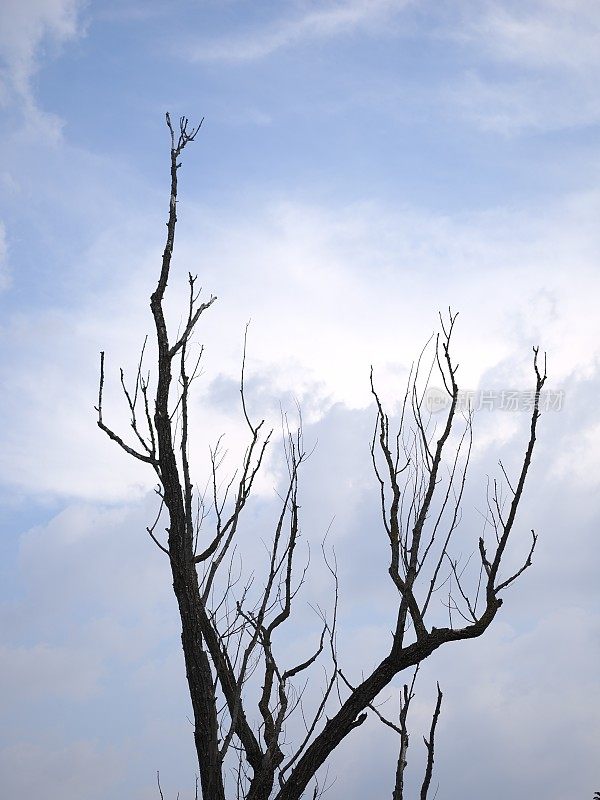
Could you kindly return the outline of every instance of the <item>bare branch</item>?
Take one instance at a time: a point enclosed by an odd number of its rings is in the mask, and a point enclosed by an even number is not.
[[[97,422],[98,426],[109,438],[115,442],[129,455],[139,460],[156,466],[156,461],[151,455],[140,453],[125,443],[122,438],[106,425],[103,421],[103,416],[102,412],[103,408],[104,369],[104,350],[100,354],[100,374],[99,389],[98,404],[95,408],[98,414]]]
[[[210,452],[210,478],[194,484],[190,450],[191,385],[200,373],[201,353],[188,362],[197,324],[216,297],[201,301],[196,277],[188,274],[189,296],[187,314],[172,340],[163,305],[171,270],[177,220],[178,172],[183,151],[199,132],[182,116],[177,127],[165,116],[170,138],[170,191],[166,238],[157,283],[149,301],[158,344],[155,383],[142,372],[146,341],[137,364],[134,386],[128,386],[121,369],[121,383],[137,445],[132,447],[103,421],[104,355],[101,351],[97,415],[99,428],[130,456],[151,466],[158,478],[159,511],[146,533],[169,559],[174,593],[178,604],[199,771],[196,790],[206,800],[222,800],[235,793],[240,800],[298,800],[308,792],[319,798],[332,785],[321,777],[330,755],[372,712],[401,738],[393,799],[402,800],[408,743],[407,717],[419,664],[447,643],[480,637],[493,621],[502,601],[498,594],[515,582],[532,563],[536,533],[523,565],[508,578],[500,577],[535,446],[540,393],[546,379],[546,361],[541,369],[538,349],[534,347],[535,399],[527,446],[518,476],[512,483],[501,461],[502,482],[489,480],[475,591],[469,588],[473,550],[456,556],[451,549],[462,518],[462,506],[472,446],[472,414],[468,410],[461,435],[455,437],[459,394],[457,380],[458,366],[449,353],[457,314],[440,317],[441,332],[426,344],[410,372],[397,420],[391,421],[369,376],[377,416],[370,451],[379,496],[382,530],[389,543],[388,572],[397,592],[389,651],[355,686],[349,682],[340,669],[336,644],[339,588],[336,554],[322,543],[323,559],[332,579],[333,609],[327,615],[318,604],[312,606],[320,620],[311,650],[286,669],[276,645],[278,633],[292,622],[310,560],[303,567],[297,567],[297,547],[301,534],[300,471],[310,454],[305,452],[300,409],[298,430],[293,433],[283,413],[283,447],[288,476],[280,484],[280,503],[269,535],[259,534],[268,553],[262,571],[245,571],[237,541],[273,434],[249,416],[245,390],[248,324],[245,329],[240,380],[241,410],[249,432],[245,451],[233,474],[224,475],[226,453],[221,436]],[[403,670],[415,668],[412,682],[403,686],[398,724],[387,719],[377,706],[377,697]],[[449,399],[447,413],[435,419],[426,405],[426,391],[436,367]],[[439,688],[427,744],[427,762],[420,800],[427,799],[432,777],[436,729],[443,697]],[[324,670],[324,684],[310,714],[303,695],[318,663]],[[431,625],[431,599],[443,589],[448,627]],[[306,729],[296,742],[288,742],[288,721],[296,711]],[[154,534],[163,514],[168,516],[166,545]],[[205,520],[215,523],[204,541]]]
[[[426,769],[420,796],[421,800],[427,800],[427,798],[432,776],[434,760],[435,738],[436,728],[440,713],[443,695],[438,683],[437,688],[437,700],[435,710],[433,716],[430,730],[429,739],[423,739],[427,750],[427,762]]]

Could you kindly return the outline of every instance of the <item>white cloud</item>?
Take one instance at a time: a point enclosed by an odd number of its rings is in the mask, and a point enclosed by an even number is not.
[[[6,645],[3,681],[20,732],[33,724],[42,738],[54,730],[52,715],[39,713],[58,694],[68,726],[46,750],[49,761],[82,719],[115,747],[131,755],[121,792],[105,787],[98,797],[141,797],[154,767],[174,777],[172,796],[195,767],[176,611],[167,561],[145,537],[144,526],[152,516],[152,496],[143,502],[110,509],[97,504],[71,505],[45,525],[34,528],[21,538],[19,600],[4,613],[0,626],[7,640],[25,634],[28,645]],[[575,762],[577,791],[591,779],[598,733],[596,672],[598,637],[597,617],[585,611],[594,595],[592,549],[597,529],[597,504],[577,502],[579,487],[563,485],[551,474],[549,453],[562,451],[571,431],[560,419],[551,435],[542,421],[532,475],[520,515],[511,557],[520,558],[520,536],[533,524],[541,535],[533,567],[507,597],[496,625],[483,639],[439,650],[424,667],[411,720],[410,769],[418,771],[424,761],[420,735],[431,713],[430,689],[439,678],[446,695],[440,730],[436,776],[448,796],[479,796],[491,781],[490,798],[567,797]],[[302,548],[309,538],[313,555],[308,582],[298,597],[291,640],[276,642],[287,664],[315,643],[315,618],[305,604],[316,600],[325,608],[331,601],[331,579],[321,565],[318,544],[332,515],[336,514],[329,541],[335,543],[341,584],[339,644],[342,667],[352,679],[386,650],[394,594],[385,572],[388,545],[378,520],[377,488],[369,462],[368,444],[373,424],[372,412],[337,406],[306,430],[307,440],[320,442],[301,479]],[[383,797],[391,785],[397,741],[375,721],[352,734],[331,765],[331,777],[339,776],[330,796],[361,800],[370,794]],[[269,497],[255,498],[239,532],[244,568],[260,577],[266,561],[257,541],[268,537],[278,502],[273,491]],[[482,507],[485,467],[501,454],[493,450],[475,459],[457,548],[468,550],[480,531],[472,528],[473,506]],[[51,767],[40,757],[28,780],[42,781]],[[7,781],[25,780],[17,765],[5,755]],[[322,682],[317,669],[305,699],[309,706]],[[407,676],[400,676],[384,710],[393,717],[399,684]],[[82,759],[81,774],[92,780],[96,761]],[[585,405],[590,388],[581,381],[579,401]],[[571,730],[567,742],[559,738],[566,724]],[[30,686],[34,691],[29,702],[21,701]],[[510,456],[516,449],[510,442],[502,451]],[[564,543],[567,524],[571,539]],[[580,425],[575,414],[569,424]]]
[[[3,103],[16,102],[24,116],[28,129],[41,130],[47,135],[55,137],[60,133],[61,123],[54,115],[42,111],[37,105],[32,87],[32,79],[38,67],[40,53],[43,47],[57,48],[80,34],[80,28],[78,16],[83,0],[4,0],[0,5],[0,84]]]
[[[600,423],[581,419],[581,428],[571,434],[555,460],[554,467],[555,474],[566,482],[594,490],[600,482]]]
[[[319,3],[310,3],[307,11],[302,14],[284,18],[259,30],[246,33],[233,38],[201,42],[188,48],[188,55],[192,61],[217,61],[242,62],[264,58],[279,50],[309,41],[327,39],[361,30],[380,29],[381,23],[405,7],[412,0],[336,0],[335,2]]]
[[[46,525],[34,528],[23,534],[20,544],[20,567],[27,580],[21,606],[31,617],[28,628],[33,626],[42,640],[47,631],[60,629],[63,615],[77,605],[77,598],[85,597],[96,608],[93,629],[82,632],[86,647],[92,646],[99,658],[104,647],[113,654],[123,646],[119,629],[106,629],[105,620],[119,620],[123,604],[138,617],[136,644],[139,651],[142,647],[143,626],[138,618],[157,617],[166,593],[157,589],[169,571],[164,555],[156,550],[146,532],[146,527],[156,513],[156,499],[152,492],[141,501],[128,506],[104,508],[98,505],[86,504],[69,505]],[[10,620],[7,615],[4,628],[19,627],[19,620]],[[122,555],[121,567],[117,568],[116,554]],[[124,649],[134,647],[131,640]],[[141,549],[144,556],[135,558]],[[136,577],[132,581],[132,569]],[[95,638],[101,643],[94,645]]]
[[[191,727],[186,720],[185,673],[180,653],[176,607],[170,594],[170,573],[162,555],[144,538],[142,529],[150,504],[109,510],[76,505],[23,537],[21,570],[29,592],[20,625],[34,644],[14,656],[1,684],[17,699],[21,727],[35,719],[39,737],[47,736],[53,725],[51,715],[40,715],[44,685],[61,695],[63,713],[80,715],[76,681],[85,681],[89,665],[102,668],[102,694],[87,695],[85,721],[101,729],[113,746],[136,757],[128,760],[122,793],[104,787],[98,797],[142,796],[150,771],[160,767],[172,779],[174,795],[188,774],[194,775]],[[423,667],[410,724],[412,735],[409,768],[417,775],[424,762],[420,733],[425,731],[431,710],[430,690],[439,678],[446,693],[440,725],[435,777],[449,796],[479,796],[485,786],[491,800],[547,796],[552,800],[569,797],[569,787],[578,793],[593,779],[599,703],[595,666],[598,658],[598,617],[578,607],[572,588],[586,576],[582,570],[591,563],[582,531],[582,515],[571,511],[568,519],[577,533],[577,563],[562,559],[560,581],[553,571],[558,566],[542,556],[551,539],[564,548],[564,529],[555,506],[572,507],[572,494],[560,494],[545,469],[528,487],[518,529],[526,528],[533,509],[538,515],[545,495],[548,524],[556,528],[542,531],[541,552],[519,585],[526,593],[509,593],[498,620],[485,638],[441,649]],[[364,479],[369,475],[368,443],[372,414],[337,407],[309,432],[321,442],[301,481],[302,530],[315,546],[322,533],[319,518],[339,509],[330,538],[335,541],[341,580],[340,664],[351,679],[370,666],[387,645],[393,594],[385,575],[386,538],[375,521],[377,511],[376,481]],[[353,733],[332,762],[331,778],[338,776],[330,796],[361,800],[370,794],[383,796],[391,787],[397,740],[375,720]],[[315,555],[311,563],[310,578],[298,598],[292,640],[278,642],[285,664],[314,644],[314,622],[303,608],[308,599],[330,603],[332,585]],[[241,550],[254,554],[245,563],[247,571],[255,571],[256,540],[268,531],[275,503],[261,501],[244,521]],[[33,763],[28,781],[47,779],[66,731]],[[18,745],[0,758],[6,766],[4,781],[22,781]],[[395,686],[381,694],[390,699],[383,709],[392,718],[397,708],[398,688],[407,676],[398,676]],[[53,644],[61,658],[48,656],[48,647],[35,644],[42,632],[47,641],[57,643],[68,630],[69,648]],[[92,780],[96,761],[75,759],[77,773]],[[317,670],[305,698],[309,708],[322,678]],[[68,688],[71,672],[83,666],[83,678],[76,678],[73,691]],[[30,685],[37,690],[29,703],[18,703]],[[589,519],[589,542],[593,542],[598,519]],[[28,658],[39,654],[41,658],[38,670]],[[547,584],[546,595],[540,597],[535,588]],[[587,586],[586,606],[595,589]],[[73,654],[72,663],[65,657],[69,649]]]
[[[329,209],[295,202],[272,203],[227,217],[185,204],[175,268],[198,265],[203,286],[220,297],[200,328],[207,347],[206,371],[193,412],[199,442],[226,428],[237,442],[240,432],[232,422],[244,323],[252,315],[248,368],[249,403],[276,418],[278,396],[296,392],[320,442],[303,489],[304,530],[319,539],[333,513],[344,581],[345,645],[350,663],[384,645],[388,628],[376,616],[390,607],[374,562],[385,546],[365,509],[371,413],[361,410],[368,401],[368,366],[373,360],[387,398],[394,399],[409,363],[436,322],[435,311],[450,304],[461,312],[455,348],[466,388],[488,380],[530,384],[530,345],[537,341],[550,351],[550,382],[577,381],[582,411],[565,434],[563,415],[555,415],[552,447],[542,419],[540,440],[528,516],[545,513],[535,568],[524,577],[524,592],[504,605],[503,618],[517,623],[498,627],[468,653],[449,651],[424,678],[441,678],[446,692],[436,774],[446,795],[562,799],[573,796],[573,763],[581,796],[588,790],[598,735],[597,621],[575,605],[585,591],[586,608],[592,595],[596,510],[586,494],[597,472],[598,427],[593,423],[595,386],[585,381],[597,374],[600,322],[597,316],[600,194],[561,198],[538,209],[515,208],[442,216],[413,208],[367,203]],[[124,431],[128,423],[118,396],[118,365],[134,366],[137,348],[150,324],[147,305],[160,248],[119,245],[130,232],[128,215],[120,228],[106,231],[69,275],[70,307],[9,313],[2,321],[2,419],[0,476],[11,492],[85,498],[21,539],[19,600],[2,608],[0,667],[14,746],[0,751],[0,796],[71,800],[155,796],[154,769],[166,765],[177,781],[193,782],[194,761],[174,603],[165,559],[146,538],[144,527],[152,517],[153,495],[130,507],[104,508],[101,503],[143,495],[153,478],[104,439],[95,426],[98,350],[107,350],[107,412]],[[240,41],[211,44],[196,57],[221,59],[238,46],[241,59],[260,58],[285,47],[372,28],[404,3],[352,2],[309,6],[313,9]],[[17,7],[13,2],[15,43],[6,39],[5,102],[12,92],[27,111],[40,42],[68,42],[78,31],[75,2],[30,3]],[[397,742],[376,724],[357,731],[340,754],[339,778],[330,796],[356,800],[389,793]],[[510,82],[494,87],[476,77],[468,90],[481,98],[469,108],[481,124],[508,131],[547,126],[561,105],[528,74],[518,94]],[[506,6],[496,26],[496,58],[545,71],[552,48],[530,29],[532,43],[508,20]],[[518,424],[503,425],[491,414],[484,432],[484,458],[500,438],[510,451]],[[584,84],[581,95],[573,94],[559,124],[595,119]],[[272,473],[263,489],[250,533],[254,535],[271,512]],[[121,751],[121,757],[92,741],[66,741],[87,725]],[[176,322],[184,302],[184,281],[173,275],[171,311]],[[575,72],[594,62],[590,53],[569,64],[564,52],[551,69]],[[427,723],[431,702],[419,688],[414,730]],[[330,582],[313,561],[316,595],[329,597]],[[411,767],[423,762],[418,735],[414,734]],[[111,785],[126,765],[126,785]],[[39,711],[60,706],[60,718]],[[532,616],[540,620],[532,631],[526,629]],[[581,509],[590,506],[587,530]]]
[[[477,40],[479,46],[501,60],[540,70],[569,70],[581,72],[600,67],[600,55],[597,44],[600,33],[600,6],[593,0],[531,0],[524,2],[502,1],[481,3],[481,14],[473,13],[472,5],[465,13],[466,29],[465,34]]]
[[[600,120],[600,103],[597,96],[597,87],[600,71],[600,56],[597,44],[600,33],[600,8],[597,3],[586,0],[531,0],[517,3],[510,0],[484,2],[474,8],[472,3],[464,3],[458,29],[445,29],[445,34],[476,50],[485,60],[469,73],[460,85],[449,92],[449,99],[463,109],[468,117],[484,129],[510,134],[528,130],[539,131],[564,129],[594,124]],[[500,77],[486,69],[491,65],[503,65],[505,71]]]
[[[230,403],[220,408],[219,392],[208,388],[215,377],[238,380],[244,324],[252,317],[247,375],[272,392],[271,414],[279,397],[294,392],[315,416],[338,400],[356,408],[369,404],[368,370],[374,363],[379,384],[389,399],[398,395],[408,366],[437,324],[436,311],[450,305],[461,312],[456,343],[464,388],[475,389],[487,369],[500,366],[512,384],[531,385],[531,345],[538,343],[549,352],[551,382],[556,387],[571,374],[594,371],[600,332],[594,301],[599,291],[597,218],[600,196],[593,193],[562,199],[539,214],[516,209],[453,217],[434,216],[408,207],[394,209],[366,204],[331,210],[286,203],[253,210],[242,224],[188,206],[180,237],[169,304],[176,327],[185,304],[185,285],[178,264],[197,264],[197,254],[202,251],[201,278],[204,288],[220,298],[203,318],[198,335],[206,345],[205,369],[194,409],[200,461],[206,455],[206,431],[228,431],[238,440]],[[128,424],[118,382],[118,368],[122,363],[131,374],[144,333],[152,330],[147,304],[160,252],[126,252],[119,246],[119,260],[131,266],[117,285],[110,282],[80,297],[76,308],[8,317],[4,324],[4,378],[11,391],[0,398],[3,417],[17,421],[3,432],[2,480],[27,491],[88,498],[122,498],[153,486],[153,474],[123,454],[97,430],[93,406],[97,399],[98,351],[107,351],[106,419],[125,432]],[[92,270],[114,263],[116,242],[123,239],[120,229],[103,236],[101,252],[94,248]],[[248,399],[255,414],[265,413],[259,394]]]

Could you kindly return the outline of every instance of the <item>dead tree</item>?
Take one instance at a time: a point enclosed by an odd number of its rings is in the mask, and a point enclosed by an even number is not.
[[[352,731],[363,724],[381,691],[403,672],[417,666],[444,645],[481,636],[493,622],[503,602],[501,595],[531,564],[536,534],[521,567],[505,576],[503,564],[533,454],[539,415],[538,398],[547,376],[534,348],[535,391],[524,457],[513,483],[502,466],[502,478],[488,485],[486,530],[473,547],[478,566],[471,586],[468,566],[453,556],[451,544],[461,521],[461,506],[472,444],[472,411],[460,408],[457,369],[449,351],[456,318],[451,312],[431,346],[433,354],[427,369],[425,350],[412,372],[395,429],[370,378],[377,419],[370,453],[379,490],[383,533],[389,542],[389,575],[398,597],[390,644],[384,657],[357,682],[341,672],[336,645],[337,572],[334,554],[323,547],[323,555],[332,580],[332,607],[329,613],[319,610],[321,621],[314,651],[294,665],[283,666],[276,642],[282,627],[290,623],[294,601],[307,569],[294,570],[300,526],[299,475],[307,456],[301,431],[285,430],[287,473],[261,585],[255,577],[236,573],[234,553],[243,515],[272,438],[263,421],[254,423],[246,407],[242,364],[241,409],[248,432],[248,444],[236,475],[227,481],[222,480],[223,447],[220,441],[211,449],[212,473],[208,495],[195,489],[189,458],[189,390],[198,373],[199,357],[190,365],[190,343],[200,317],[217,298],[200,299],[195,277],[190,274],[188,316],[174,339],[167,325],[163,304],[171,269],[177,219],[178,172],[182,153],[199,132],[182,117],[176,130],[167,114],[171,143],[170,173],[171,183],[167,234],[158,283],[149,300],[156,333],[157,357],[155,386],[143,369],[143,351],[133,386],[128,386],[121,370],[121,381],[132,428],[127,439],[111,429],[103,417],[104,353],[101,354],[97,425],[129,455],[148,465],[156,475],[159,512],[147,532],[168,559],[181,620],[182,643],[193,716],[202,797],[206,800],[225,800],[226,794],[247,800],[297,800],[309,792],[314,799],[324,790],[321,768]],[[447,409],[440,426],[424,406],[424,390],[433,368],[437,369],[447,394]],[[302,702],[306,675],[323,658],[329,664],[321,697],[310,715]],[[400,751],[393,797],[401,799],[407,742],[406,715],[413,687],[405,687],[399,727]],[[441,700],[440,692],[427,745],[428,756],[421,798],[427,797],[433,763],[433,741]],[[295,711],[306,721],[304,734],[291,743],[286,734]],[[157,530],[163,515],[167,521],[165,542]],[[435,615],[442,604],[447,618],[440,622]],[[213,531],[204,533],[209,518]]]

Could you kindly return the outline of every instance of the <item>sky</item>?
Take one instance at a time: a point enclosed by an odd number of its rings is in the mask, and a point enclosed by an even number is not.
[[[151,322],[148,303],[159,269],[168,201],[169,144],[164,113],[205,121],[180,170],[179,227],[168,313],[175,328],[184,313],[187,271],[197,273],[204,292],[219,297],[200,323],[205,362],[192,407],[194,468],[198,486],[206,482],[208,448],[224,432],[232,471],[244,436],[237,394],[245,325],[250,320],[247,367],[248,407],[277,424],[280,411],[302,407],[306,439],[316,446],[302,477],[303,532],[317,550],[325,530],[338,558],[341,592],[339,645],[347,673],[359,677],[386,650],[393,598],[385,587],[385,545],[368,449],[375,417],[368,386],[371,364],[387,406],[397,408],[411,365],[448,307],[459,312],[454,347],[462,390],[497,392],[532,388],[532,346],[548,352],[548,388],[564,397],[559,410],[545,412],[510,557],[518,564],[532,527],[540,536],[533,566],[510,591],[494,625],[482,639],[440,650],[423,666],[412,711],[409,769],[415,787],[425,759],[420,737],[428,725],[438,679],[444,691],[435,777],[439,798],[590,799],[598,788],[600,609],[598,589],[600,322],[600,147],[600,4],[591,0],[170,0],[3,0],[0,4],[0,497],[0,796],[8,798],[43,796],[49,800],[138,800],[157,797],[156,770],[167,798],[192,798],[196,769],[177,616],[166,559],[144,536],[155,509],[152,475],[101,437],[95,418],[100,350],[107,356],[106,412],[115,427],[128,425],[118,385],[119,365],[130,375]],[[499,459],[515,470],[527,437],[527,414],[495,408],[476,411],[473,461],[465,495],[460,547],[466,554],[477,544],[488,476],[497,475]],[[391,796],[398,742],[376,719],[371,719],[341,747],[330,767],[330,800]],[[276,444],[259,481],[241,547],[252,551],[276,512],[282,469]],[[309,603],[329,591],[324,565],[314,563],[297,631],[285,644],[289,651],[312,639]],[[405,675],[381,698],[392,717]]]

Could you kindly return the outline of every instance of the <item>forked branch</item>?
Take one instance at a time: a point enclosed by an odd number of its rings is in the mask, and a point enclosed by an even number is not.
[[[479,538],[479,577],[474,588],[469,585],[471,558],[454,554],[454,543],[462,522],[462,506],[472,445],[472,412],[459,410],[458,366],[450,354],[457,314],[440,317],[441,331],[422,352],[411,372],[396,423],[388,414],[370,378],[377,419],[370,452],[379,493],[382,533],[389,547],[388,571],[397,599],[390,618],[391,642],[383,658],[354,682],[342,670],[337,649],[338,572],[335,556],[322,546],[324,562],[332,580],[332,607],[328,612],[315,605],[318,618],[312,646],[289,666],[282,651],[283,630],[291,624],[309,566],[297,567],[301,528],[300,474],[309,455],[304,446],[301,421],[294,433],[284,420],[285,475],[270,535],[261,531],[268,553],[261,569],[246,571],[240,548],[252,497],[273,436],[250,417],[245,397],[246,335],[240,382],[241,412],[248,428],[246,449],[234,474],[224,478],[225,452],[221,437],[211,451],[211,474],[202,493],[196,488],[190,443],[190,389],[199,372],[200,357],[192,360],[193,339],[201,317],[215,301],[213,294],[202,302],[195,275],[188,274],[189,299],[186,318],[172,339],[163,304],[171,270],[177,220],[178,172],[184,150],[200,131],[182,117],[177,128],[166,114],[170,140],[170,192],[166,238],[157,283],[150,300],[157,345],[155,389],[143,367],[144,349],[137,365],[135,386],[129,388],[121,371],[121,384],[128,410],[135,447],[106,424],[103,417],[104,351],[101,355],[97,414],[98,427],[128,455],[152,467],[158,481],[159,511],[147,534],[168,558],[181,621],[183,651],[192,710],[203,800],[221,800],[234,795],[242,800],[299,800],[309,792],[319,797],[329,785],[320,772],[335,749],[373,713],[400,737],[394,799],[402,800],[408,741],[407,718],[415,681],[404,686],[398,724],[385,719],[377,704],[378,695],[402,672],[417,666],[447,643],[481,636],[493,621],[503,601],[500,595],[530,567],[537,539],[535,532],[524,564],[506,578],[501,573],[536,442],[540,392],[546,380],[546,363],[541,368],[538,348],[534,348],[535,396],[525,454],[517,478],[511,482],[502,463],[500,480],[489,487],[487,516],[494,536]],[[427,759],[420,800],[427,798],[431,783],[436,730],[442,699],[440,688],[426,745]],[[447,399],[445,413],[436,417],[427,404],[427,390],[436,368]],[[312,672],[320,664],[326,672],[321,697],[311,704],[304,695]],[[295,714],[301,715],[305,731],[294,740],[287,722]],[[168,539],[164,544],[155,531],[164,514]],[[436,615],[440,608],[450,617],[448,626],[441,626]],[[434,603],[443,589],[443,602]]]

